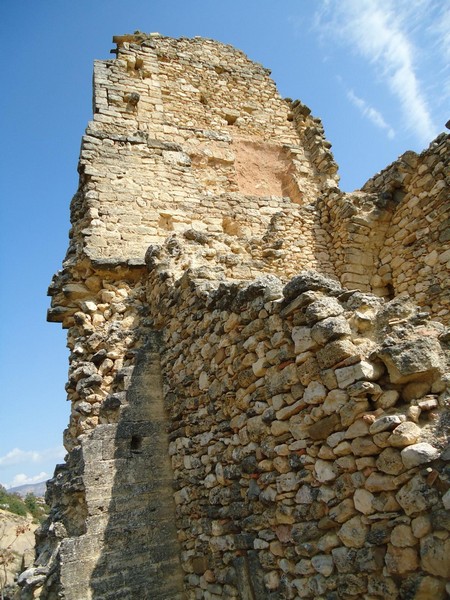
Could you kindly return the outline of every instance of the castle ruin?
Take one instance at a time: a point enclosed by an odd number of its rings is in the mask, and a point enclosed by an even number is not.
[[[321,123],[302,102],[281,99],[268,71],[228,45],[205,39],[174,39],[140,33],[115,37],[115,59],[95,62],[93,116],[81,143],[79,187],[72,201],[70,241],[63,268],[51,282],[49,319],[67,328],[70,366],[66,389],[72,409],[64,440],[68,455],[48,485],[51,516],[38,533],[35,566],[20,575],[21,599],[124,600],[424,599],[444,600],[450,564],[450,485],[448,440],[450,291],[449,136],[443,133],[422,153],[407,152],[353,194],[340,192],[336,165]]]

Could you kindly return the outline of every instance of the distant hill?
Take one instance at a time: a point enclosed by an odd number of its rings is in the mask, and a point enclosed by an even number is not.
[[[24,498],[27,494],[32,493],[37,497],[44,497],[46,490],[46,481],[45,481],[34,484],[27,484],[19,486],[14,487],[7,490],[10,493],[15,493]]]

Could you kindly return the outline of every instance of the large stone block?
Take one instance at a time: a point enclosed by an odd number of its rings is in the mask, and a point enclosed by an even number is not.
[[[392,383],[404,383],[421,379],[424,380],[434,380],[440,375],[445,372],[445,358],[439,342],[435,338],[429,337],[423,337],[402,341],[394,344],[384,345],[377,354],[385,364],[388,370]]]

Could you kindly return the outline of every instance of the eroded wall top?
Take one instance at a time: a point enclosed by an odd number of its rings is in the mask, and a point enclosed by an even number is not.
[[[337,170],[319,120],[313,118],[301,103],[282,100],[268,71],[231,46],[205,39],[176,39],[138,35],[115,37],[117,59],[110,61],[96,61],[94,77],[94,115],[83,139],[79,168],[80,186],[72,205],[72,220],[74,224],[73,250],[99,262],[142,262],[148,244],[160,243],[171,233],[193,228],[210,233],[228,233],[234,222],[248,236],[262,236],[274,214],[284,210],[286,204],[304,205],[316,199],[319,193],[337,184]]]
[[[271,272],[285,280],[302,270],[312,268],[340,279],[342,284],[389,298],[408,295],[444,323],[449,320],[450,304],[446,282],[450,265],[448,182],[449,136],[442,133],[420,156],[409,151],[364,186],[363,190],[349,194],[339,191],[337,169],[321,124],[300,101],[282,100],[267,70],[230,46],[203,38],[173,39],[154,34],[116,36],[115,60],[96,61],[94,73],[94,114],[83,139],[79,165],[80,185],[72,203],[72,233],[63,273],[49,291],[54,297],[49,318],[69,325],[82,297],[90,297],[84,282],[99,268],[143,268],[148,246],[182,246],[175,268],[180,272],[203,265],[218,266],[227,278],[245,281]]]

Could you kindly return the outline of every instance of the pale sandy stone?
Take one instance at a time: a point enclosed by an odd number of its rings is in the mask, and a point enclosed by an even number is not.
[[[327,394],[327,390],[320,382],[316,381],[312,381],[306,388],[303,397],[303,402],[309,404],[318,404],[322,402],[326,398]]]
[[[315,573],[315,570],[311,562],[311,560],[307,559],[301,559],[300,561],[296,563],[295,569],[295,573],[299,575],[311,575]]]
[[[401,548],[388,544],[388,549],[385,558],[386,568],[388,573],[394,575],[401,575],[415,571],[419,568],[419,559],[417,550],[411,547]]]
[[[299,327],[294,327],[292,330],[292,339],[295,345],[295,353],[298,354],[302,353],[313,348],[318,344],[314,341],[311,336],[311,329],[308,327],[301,326]]]
[[[444,540],[434,535],[430,535],[420,539],[420,550],[421,566],[426,572],[439,577],[447,578],[450,571],[450,537]]]
[[[440,451],[427,442],[421,442],[423,443],[414,444],[404,448],[401,452],[401,458],[405,467],[408,469],[424,464],[428,463],[438,458],[440,454]]]
[[[277,484],[277,489],[280,493],[283,492],[295,491],[298,487],[299,483],[299,479],[298,474],[291,472],[285,474],[281,474],[277,479],[276,486]]]
[[[445,581],[443,579],[427,576],[425,576],[419,580],[417,587],[415,591],[414,600],[444,600],[448,597],[446,591]]]
[[[353,439],[353,438],[366,436],[369,432],[369,424],[364,420],[360,418],[350,425],[345,434],[346,439]]]
[[[325,483],[334,480],[338,476],[338,472],[334,464],[330,461],[325,461],[317,458],[314,468],[315,473],[316,477],[320,482]]]
[[[364,524],[362,520],[359,516],[355,516],[342,525],[337,534],[345,546],[351,548],[362,548],[364,545],[368,531],[369,531],[368,526]]]
[[[394,429],[392,433],[388,439],[389,445],[396,447],[405,447],[416,443],[420,437],[421,429],[415,423],[409,422],[404,422],[399,425]]]
[[[384,370],[377,364],[366,361],[360,361],[360,362],[352,366],[340,368],[335,371],[339,387],[339,388],[344,389],[353,383],[358,380],[365,379],[373,381],[379,378]]]
[[[428,515],[421,515],[411,520],[411,526],[412,532],[415,537],[420,539],[430,533],[431,529],[431,524],[430,519]]]
[[[404,547],[415,546],[417,543],[417,538],[413,534],[412,528],[410,526],[403,524],[395,526],[391,533],[391,542],[393,546],[400,547]]]
[[[400,452],[396,449],[389,447],[383,450],[378,457],[376,461],[376,465],[378,469],[384,473],[391,475],[397,475],[401,473],[404,469],[404,465],[401,456]]]
[[[298,413],[305,408],[306,404],[304,398],[296,402],[281,409],[276,412],[276,418],[281,421],[288,419],[294,415]]]
[[[322,405],[325,414],[331,414],[338,411],[348,400],[348,394],[344,390],[334,389],[329,392],[326,397]]]
[[[275,470],[279,473],[287,473],[289,472],[291,467],[290,466],[288,459],[284,457],[275,457],[273,461],[273,466]]]
[[[383,392],[376,402],[377,406],[386,409],[393,407],[397,402],[400,396],[399,392],[395,390],[390,390]]]
[[[373,441],[371,437],[357,437],[351,441],[351,445],[352,451],[355,456],[367,456],[376,455],[380,453],[380,449]]]
[[[394,477],[374,472],[370,474],[365,483],[365,487],[367,491],[374,492],[381,492],[398,489]]]
[[[446,490],[448,491],[443,495],[442,500],[442,502],[446,510],[450,510],[450,490]]]
[[[415,516],[419,513],[423,512],[430,508],[437,500],[438,496],[437,492],[427,484],[420,474],[418,474],[405,484],[396,495],[396,498],[398,502],[408,516]]]
[[[385,415],[375,420],[371,426],[370,425],[369,432],[373,435],[385,431],[393,429],[406,420],[406,417],[403,415]]]
[[[367,490],[363,489],[357,489],[354,494],[353,499],[355,507],[358,511],[366,515],[375,512],[373,508],[372,504],[374,497],[372,493]]]
[[[328,555],[317,555],[311,558],[311,563],[314,569],[325,577],[329,577],[332,573],[334,569],[334,564],[332,556]]]

